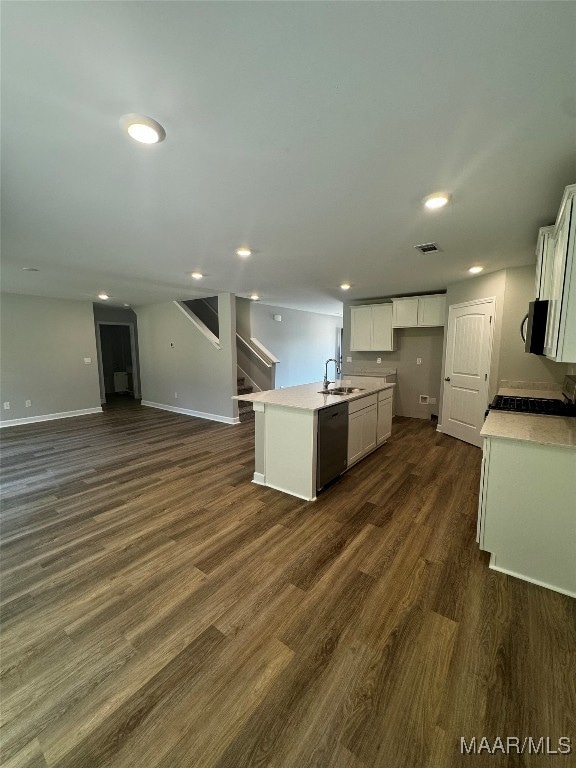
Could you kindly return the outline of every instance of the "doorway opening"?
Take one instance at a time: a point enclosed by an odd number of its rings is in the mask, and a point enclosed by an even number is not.
[[[138,405],[140,401],[140,388],[134,329],[133,323],[115,323],[98,321],[96,338],[97,342],[100,381],[101,401],[108,407],[120,407]]]

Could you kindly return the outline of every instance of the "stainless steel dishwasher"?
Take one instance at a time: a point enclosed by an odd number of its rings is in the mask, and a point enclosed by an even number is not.
[[[340,475],[347,467],[348,421],[348,401],[319,410],[318,415],[317,458],[317,479],[316,486],[318,491]]]

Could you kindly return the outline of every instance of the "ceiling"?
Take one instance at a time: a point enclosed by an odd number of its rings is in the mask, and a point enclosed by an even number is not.
[[[533,262],[537,228],[553,222],[565,185],[576,182],[576,3],[548,2],[90,2],[4,2],[2,12],[2,288],[10,292],[88,300],[105,290],[116,305],[159,302],[229,291],[244,296],[255,290],[265,303],[329,313],[341,313],[341,281],[352,283],[347,299],[439,290],[468,276],[468,267],[480,263],[489,271]],[[119,129],[119,117],[132,112],[147,114],[163,124],[167,139],[154,147],[136,144]],[[444,189],[454,195],[450,207],[431,213],[422,207],[422,197]],[[436,240],[443,252],[423,257],[412,246]],[[241,261],[233,251],[244,244],[254,249],[251,258]],[[206,274],[200,285],[189,276],[195,268]]]

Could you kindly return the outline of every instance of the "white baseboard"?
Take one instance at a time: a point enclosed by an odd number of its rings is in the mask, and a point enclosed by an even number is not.
[[[254,471],[253,478],[253,483],[265,486],[266,485],[265,481],[265,477],[263,473],[255,472]]]
[[[193,417],[229,424],[239,424],[240,420],[238,416],[234,417],[228,417],[217,414],[206,413],[172,406],[154,402],[142,400],[140,405],[177,413]]]
[[[0,421],[0,428],[26,424],[36,423],[53,420],[88,415],[98,413],[102,413],[102,408],[100,407],[91,408],[51,414],[46,414],[38,416],[16,419]]]
[[[436,431],[440,433],[443,433],[443,429],[441,424],[437,424]]]
[[[496,565],[494,552],[492,553],[490,559],[489,568],[496,571],[528,582],[545,588],[568,596],[576,599],[576,592],[571,591],[527,576]]]

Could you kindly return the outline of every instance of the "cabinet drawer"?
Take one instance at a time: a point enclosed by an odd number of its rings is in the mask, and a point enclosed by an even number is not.
[[[392,399],[393,395],[393,388],[388,388],[390,389],[383,390],[378,393],[378,402],[381,402],[390,399]]]
[[[377,393],[371,395],[365,396],[349,402],[349,414],[354,413],[358,411],[368,407],[372,405],[376,405],[378,400]]]

